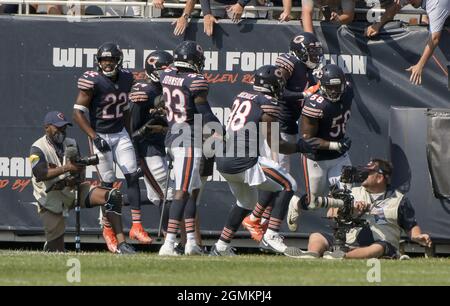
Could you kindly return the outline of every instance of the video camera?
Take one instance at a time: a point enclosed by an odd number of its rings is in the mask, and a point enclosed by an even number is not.
[[[366,220],[360,218],[362,216],[355,216],[353,213],[354,198],[350,190],[347,186],[347,184],[359,184],[365,181],[368,177],[369,171],[362,167],[344,166],[342,167],[340,182],[344,184],[343,189],[337,188],[330,193],[330,198],[343,202],[339,205],[336,216],[334,218],[334,236],[336,240],[336,244],[335,248],[345,250],[346,246],[345,247],[346,235],[350,229],[357,227],[362,227],[367,225]]]
[[[76,164],[84,166],[97,165],[99,164],[99,159],[97,154],[93,155],[84,157],[79,157],[71,162],[75,163]]]
[[[66,159],[71,161],[71,163],[83,166],[97,165],[99,163],[99,159],[97,155],[88,156],[84,157],[80,157],[78,150],[76,146],[66,146],[64,154]],[[79,184],[83,181],[80,173],[71,174],[68,174],[62,179],[49,186],[45,191],[47,193],[54,190],[61,190],[68,185],[68,181],[76,182],[74,183]]]
[[[73,146],[67,146],[65,149],[65,158],[71,162],[72,163],[77,165],[86,167],[87,166],[95,165],[99,164],[99,160],[98,155],[87,156],[85,157],[80,157],[79,152],[77,147]],[[74,180],[75,180],[77,184],[81,183],[82,180],[81,173],[77,173],[73,174],[72,173],[65,179]]]
[[[328,197],[324,197],[320,196],[316,197],[314,205],[315,207],[330,208],[338,208],[346,214],[349,209],[349,204],[353,201],[353,197],[351,195],[351,190],[346,186],[354,184],[359,184],[363,182],[367,179],[369,173],[370,172],[363,167],[343,166],[341,172],[340,181],[344,187],[342,189],[337,186],[334,187]]]
[[[337,186],[333,189],[328,197],[324,197],[320,196],[316,197],[314,205],[315,207],[330,208],[338,208],[345,213],[349,210],[349,203],[353,201],[353,197],[351,195],[351,190],[346,186],[354,184],[359,184],[365,181],[369,175],[369,171],[363,167],[343,166],[341,172],[340,181],[344,187],[344,189],[340,188]]]
[[[348,166],[343,166],[342,169],[341,173],[340,182],[344,183],[345,184],[359,184],[365,181],[369,175],[369,171],[363,167],[359,166],[360,167]]]
[[[80,157],[79,154],[77,147],[73,146],[67,146],[65,149],[65,158],[71,161],[71,163],[83,166],[97,165],[99,163],[99,159],[97,155],[88,156],[84,157]]]

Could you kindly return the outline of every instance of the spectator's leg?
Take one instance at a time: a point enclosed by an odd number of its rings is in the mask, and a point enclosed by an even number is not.
[[[326,251],[330,248],[330,244],[328,241],[322,234],[318,233],[314,233],[310,235],[308,245],[308,250],[309,252],[313,252],[319,255],[320,256],[322,256],[325,251]]]
[[[373,258],[377,258],[381,257],[384,253],[384,249],[383,245],[376,243],[373,244],[367,247],[357,248],[347,253],[346,252],[345,258],[348,259],[358,259]]]
[[[47,9],[47,14],[50,15],[62,15],[62,6],[60,5],[49,5]]]

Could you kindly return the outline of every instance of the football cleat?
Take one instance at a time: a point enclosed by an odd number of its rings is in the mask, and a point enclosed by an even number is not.
[[[253,222],[250,218],[250,215],[245,218],[242,222],[243,227],[249,231],[251,235],[251,238],[259,242],[260,242],[263,236],[263,231],[262,227],[260,223],[261,222],[260,218],[256,219]]]

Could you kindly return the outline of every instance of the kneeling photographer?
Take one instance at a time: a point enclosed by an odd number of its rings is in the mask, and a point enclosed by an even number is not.
[[[317,258],[322,256],[327,259],[340,259],[344,258],[351,259],[376,258],[384,257],[391,258],[398,257],[399,242],[402,230],[409,233],[411,240],[427,247],[431,246],[431,241],[428,234],[423,234],[415,219],[415,212],[408,198],[398,191],[390,188],[390,180],[392,176],[392,167],[389,162],[379,159],[373,159],[368,164],[355,174],[362,181],[362,185],[346,191],[339,191],[336,196],[331,196],[335,199],[324,198],[331,202],[337,203],[336,198],[342,200],[340,206],[332,215],[336,222],[335,234],[314,233],[309,236],[308,252],[300,252],[290,257],[307,258]],[[287,256],[293,255],[291,251]]]
[[[38,213],[44,225],[46,240],[44,250],[53,252],[57,251],[64,252],[64,242],[65,222],[63,212],[73,209],[78,198],[80,206],[85,207],[103,206],[107,216],[113,227],[119,243],[118,253],[125,254],[135,253],[134,249],[126,243],[122,228],[121,214],[122,196],[119,190],[100,187],[93,187],[88,183],[83,183],[85,167],[99,162],[96,156],[80,158],[77,144],[73,138],[66,138],[66,127],[72,124],[67,121],[61,112],[53,111],[47,114],[44,119],[45,135],[34,142],[30,151],[30,160],[33,174],[32,178],[33,194],[38,202]]]

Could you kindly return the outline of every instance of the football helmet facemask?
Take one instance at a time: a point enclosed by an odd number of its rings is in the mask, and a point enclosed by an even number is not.
[[[103,44],[99,47],[96,55],[96,59],[99,72],[103,74],[108,77],[114,77],[122,66],[123,60],[123,53],[120,48],[116,43],[108,42]]]
[[[339,66],[332,64],[328,64],[323,66],[321,70],[317,72],[316,76],[320,82],[320,90],[323,96],[328,99],[332,102],[338,102],[341,98],[345,91],[346,87],[346,80],[345,75],[343,71]]]

